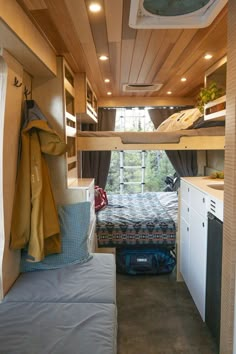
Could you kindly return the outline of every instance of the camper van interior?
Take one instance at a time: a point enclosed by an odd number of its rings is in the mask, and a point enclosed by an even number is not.
[[[236,180],[236,123],[235,108],[236,86],[236,0],[165,1],[136,0],[0,0],[0,286],[0,354],[131,354],[135,353],[156,354],[236,354],[236,289],[235,285],[236,247]],[[163,155],[172,175],[162,171],[168,188],[159,183]],[[134,153],[140,157],[139,172],[136,161],[131,164]],[[111,179],[111,170],[115,160],[116,168]],[[124,120],[118,128],[118,116]],[[153,156],[148,166],[146,156]],[[140,179],[138,188],[135,176]]]

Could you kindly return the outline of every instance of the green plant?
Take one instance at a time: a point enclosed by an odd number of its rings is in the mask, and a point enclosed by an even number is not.
[[[214,100],[220,97],[224,94],[224,92],[222,88],[217,87],[217,84],[214,82],[212,82],[209,86],[205,88],[201,88],[199,94],[197,98],[197,106],[202,114],[203,112],[204,114],[204,105],[209,102]]]

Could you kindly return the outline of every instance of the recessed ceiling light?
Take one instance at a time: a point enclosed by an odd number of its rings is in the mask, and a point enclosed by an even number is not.
[[[112,92],[107,92],[107,95],[112,95]]]
[[[170,95],[173,93],[171,91],[167,91],[167,94]]]
[[[92,3],[89,5],[89,9],[90,11],[95,13],[100,11],[101,9],[101,5],[98,3]]]
[[[108,78],[104,80],[104,82],[109,83],[110,82],[110,78],[109,80]]]
[[[108,56],[104,55],[102,55],[98,58],[102,61],[104,61],[108,60]]]
[[[212,55],[211,54],[207,54],[203,57],[207,60],[208,60],[212,58]]]
[[[184,77],[182,77],[181,80],[183,82],[187,81],[188,80]]]

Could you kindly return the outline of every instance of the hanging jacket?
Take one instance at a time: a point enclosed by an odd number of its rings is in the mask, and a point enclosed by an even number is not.
[[[41,120],[34,116],[33,120],[28,120],[25,127],[22,129],[21,138],[21,157],[19,162],[17,179],[12,218],[10,248],[17,249],[27,248],[29,257],[33,261],[41,261],[46,255],[61,252],[61,248],[60,231],[58,217],[50,183],[48,170],[44,154],[55,155],[62,155],[66,150],[66,145],[60,138],[54,130],[50,128],[46,120]]]

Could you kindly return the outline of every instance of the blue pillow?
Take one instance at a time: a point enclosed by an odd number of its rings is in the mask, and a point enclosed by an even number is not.
[[[46,256],[43,261],[37,262],[30,262],[26,260],[29,258],[26,251],[22,251],[21,260],[21,272],[25,272],[39,270],[46,270],[60,268],[70,264],[83,263],[93,257],[89,253],[87,244],[88,232],[90,221],[90,202],[80,202],[80,203],[64,205],[58,207],[58,213],[59,217],[62,241],[62,253],[50,255]]]

